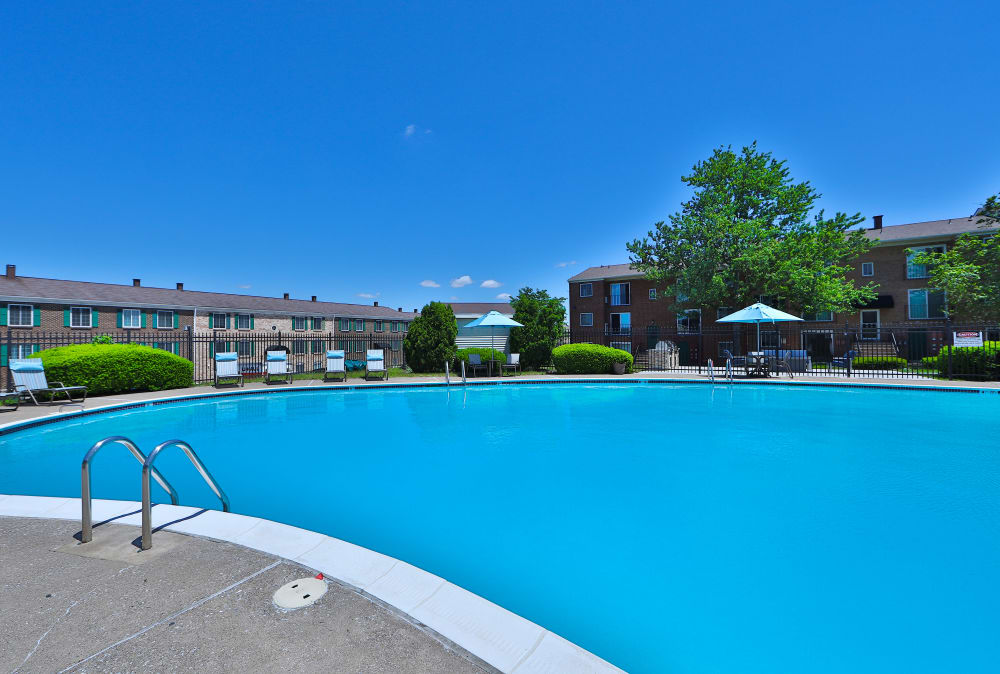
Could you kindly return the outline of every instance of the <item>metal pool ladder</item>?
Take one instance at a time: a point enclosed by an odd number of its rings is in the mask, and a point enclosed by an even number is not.
[[[153,464],[158,455],[165,449],[176,445],[183,451],[221,502],[225,513],[230,511],[229,499],[189,444],[180,440],[170,440],[159,444],[147,457],[134,442],[124,436],[111,436],[98,442],[89,449],[82,462],[81,493],[82,516],[81,521],[81,543],[89,543],[92,539],[91,475],[90,465],[93,458],[105,445],[116,443],[125,446],[142,465],[142,537],[141,550],[148,550],[152,547],[151,502],[150,476],[156,480],[168,494],[173,505],[178,505],[178,496],[176,491]]]

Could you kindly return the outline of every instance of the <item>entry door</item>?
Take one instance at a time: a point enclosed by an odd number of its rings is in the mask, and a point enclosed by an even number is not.
[[[860,314],[861,326],[861,339],[866,340],[878,340],[880,336],[880,312],[877,308],[872,310],[862,310]]]

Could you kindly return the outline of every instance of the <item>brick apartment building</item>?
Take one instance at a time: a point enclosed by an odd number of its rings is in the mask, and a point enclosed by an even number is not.
[[[877,243],[866,255],[855,261],[850,278],[860,284],[872,281],[877,284],[877,298],[855,312],[840,314],[826,312],[805,316],[803,324],[795,324],[797,339],[782,338],[782,347],[806,349],[819,356],[829,356],[834,347],[834,335],[849,323],[857,328],[859,339],[878,341],[891,336],[895,344],[905,342],[912,356],[933,351],[944,338],[944,332],[926,329],[944,319],[945,294],[928,287],[928,271],[925,266],[914,264],[907,250],[945,250],[960,234],[996,232],[980,227],[977,216],[882,227],[882,216],[875,216],[873,226],[864,234]],[[682,362],[699,362],[737,344],[741,327],[730,324],[716,324],[717,319],[743,307],[704,307],[676,313],[669,310],[670,298],[626,263],[587,268],[569,279],[570,330],[574,340],[589,341],[588,336],[603,335],[608,343],[635,353],[651,348],[666,335],[680,347]],[[724,335],[733,330],[734,339],[717,339],[714,347],[704,345],[703,332]],[[887,324],[898,326],[909,323],[914,328],[889,335],[882,327]]]
[[[221,336],[217,349],[248,350],[253,349],[251,337],[279,333],[290,335],[293,352],[310,352],[342,345],[346,339],[385,334],[386,342],[398,346],[416,313],[387,307],[318,301],[315,295],[309,300],[291,299],[287,293],[278,298],[187,290],[179,282],[174,289],[142,286],[140,279],[133,279],[131,285],[100,283],[19,276],[14,265],[8,264],[4,275],[0,277],[0,330],[17,334],[17,343],[2,344],[0,366],[6,365],[9,358],[25,357],[42,345],[30,343],[30,334],[57,333],[87,336],[73,341],[89,341],[90,336],[111,333],[121,334],[133,331],[148,345],[179,353],[186,332],[217,333]],[[332,333],[339,344],[317,346],[319,339]],[[247,335],[246,342],[238,338]]]

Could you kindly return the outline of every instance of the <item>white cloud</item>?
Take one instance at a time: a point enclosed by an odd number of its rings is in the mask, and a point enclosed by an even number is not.
[[[414,135],[416,131],[416,125],[410,124],[405,127],[404,135],[408,137]]]
[[[454,295],[449,298],[449,301],[455,301],[459,300],[459,297]]]
[[[568,266],[572,266],[577,264],[577,261],[573,260],[571,261],[565,261],[556,263],[555,267],[560,268],[564,268]]]
[[[501,282],[494,280],[491,279],[483,281],[480,285],[480,287],[487,288],[497,288],[503,285]]]
[[[464,275],[454,279],[450,283],[451,287],[456,288],[464,287],[473,283],[472,278],[468,275]]]
[[[242,289],[250,289],[252,285],[248,284],[245,284],[237,286]]]
[[[381,293],[379,292],[373,293],[369,293],[364,292],[356,294],[358,298],[372,299],[376,299],[380,297]]]
[[[496,296],[496,299],[501,300],[509,301],[512,297],[511,294],[507,293],[501,293]]]
[[[422,287],[433,288],[437,288],[441,285],[435,281],[428,279],[419,282]]]

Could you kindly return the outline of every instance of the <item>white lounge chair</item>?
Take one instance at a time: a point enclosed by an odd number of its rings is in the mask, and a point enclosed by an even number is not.
[[[70,403],[83,403],[86,397],[87,391],[87,386],[66,386],[61,382],[55,381],[51,387],[47,382],[42,361],[38,358],[30,358],[28,359],[11,359],[8,364],[14,379],[14,390],[30,400],[36,405],[40,404],[36,394],[47,394],[51,396],[51,402],[55,404],[57,394],[62,393]],[[83,391],[82,397],[78,400],[73,400],[71,391]]]
[[[366,353],[366,368],[365,377],[366,379],[373,374],[388,381],[388,370],[385,365],[384,352],[382,349],[369,349]]]
[[[344,350],[328,350],[326,353],[326,368],[323,379],[324,381],[335,380],[346,381],[347,377],[345,354]]]
[[[244,383],[243,379],[243,375],[240,371],[237,352],[223,352],[215,354],[215,369],[214,384],[217,388],[220,384],[221,380],[236,380],[232,383],[235,383],[242,387]]]
[[[505,370],[510,370],[514,376],[515,375],[520,373],[519,353],[513,353],[508,355],[507,362],[501,364],[501,377]]]
[[[286,351],[268,351],[266,354],[266,370],[264,380],[265,383],[270,383],[273,377],[284,379],[285,383],[292,384],[292,373],[288,370],[287,355]]]

